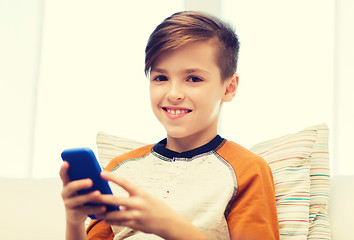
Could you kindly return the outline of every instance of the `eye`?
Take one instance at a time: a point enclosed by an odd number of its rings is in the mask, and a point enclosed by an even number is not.
[[[191,76],[187,78],[187,81],[190,82],[197,83],[195,82],[200,82],[204,81],[200,78],[195,76]]]
[[[169,80],[168,79],[166,76],[162,75],[159,75],[155,77],[154,76],[153,81],[155,81],[160,82],[165,81]]]

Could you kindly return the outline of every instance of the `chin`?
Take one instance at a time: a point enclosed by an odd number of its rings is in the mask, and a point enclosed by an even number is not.
[[[173,131],[166,129],[167,135],[172,138],[179,139],[181,139],[187,137],[191,135],[191,132],[184,129],[174,129]]]

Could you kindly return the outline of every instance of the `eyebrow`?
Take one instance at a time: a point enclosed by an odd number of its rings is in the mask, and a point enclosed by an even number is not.
[[[198,72],[200,72],[204,73],[209,74],[209,72],[205,70],[203,70],[199,68],[193,68],[189,69],[186,69],[181,72],[187,74]],[[166,70],[158,68],[151,68],[151,72],[156,72],[165,74],[168,73]]]
[[[163,69],[157,68],[151,68],[150,72],[152,72],[165,73],[163,74],[167,73],[167,71]]]

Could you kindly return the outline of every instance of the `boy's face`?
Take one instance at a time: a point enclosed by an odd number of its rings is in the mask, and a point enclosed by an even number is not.
[[[214,137],[217,133],[218,118],[221,110],[222,102],[232,100],[237,87],[236,75],[224,81],[221,80],[219,67],[217,66],[215,54],[216,48],[208,42],[197,42],[163,54],[157,59],[152,67],[150,74],[150,95],[153,112],[166,129],[168,138],[180,139],[190,137],[193,139],[200,139],[209,140]],[[230,98],[230,82],[234,81],[231,90],[235,90]]]

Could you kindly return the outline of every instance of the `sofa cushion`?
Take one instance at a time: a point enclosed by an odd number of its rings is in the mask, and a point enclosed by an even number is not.
[[[45,240],[49,239],[54,240],[65,239],[65,213],[63,203],[61,197],[62,184],[60,178],[40,179],[14,179],[0,178],[0,184],[2,209],[0,218],[1,234],[1,239],[9,239],[13,240],[28,239]]]

